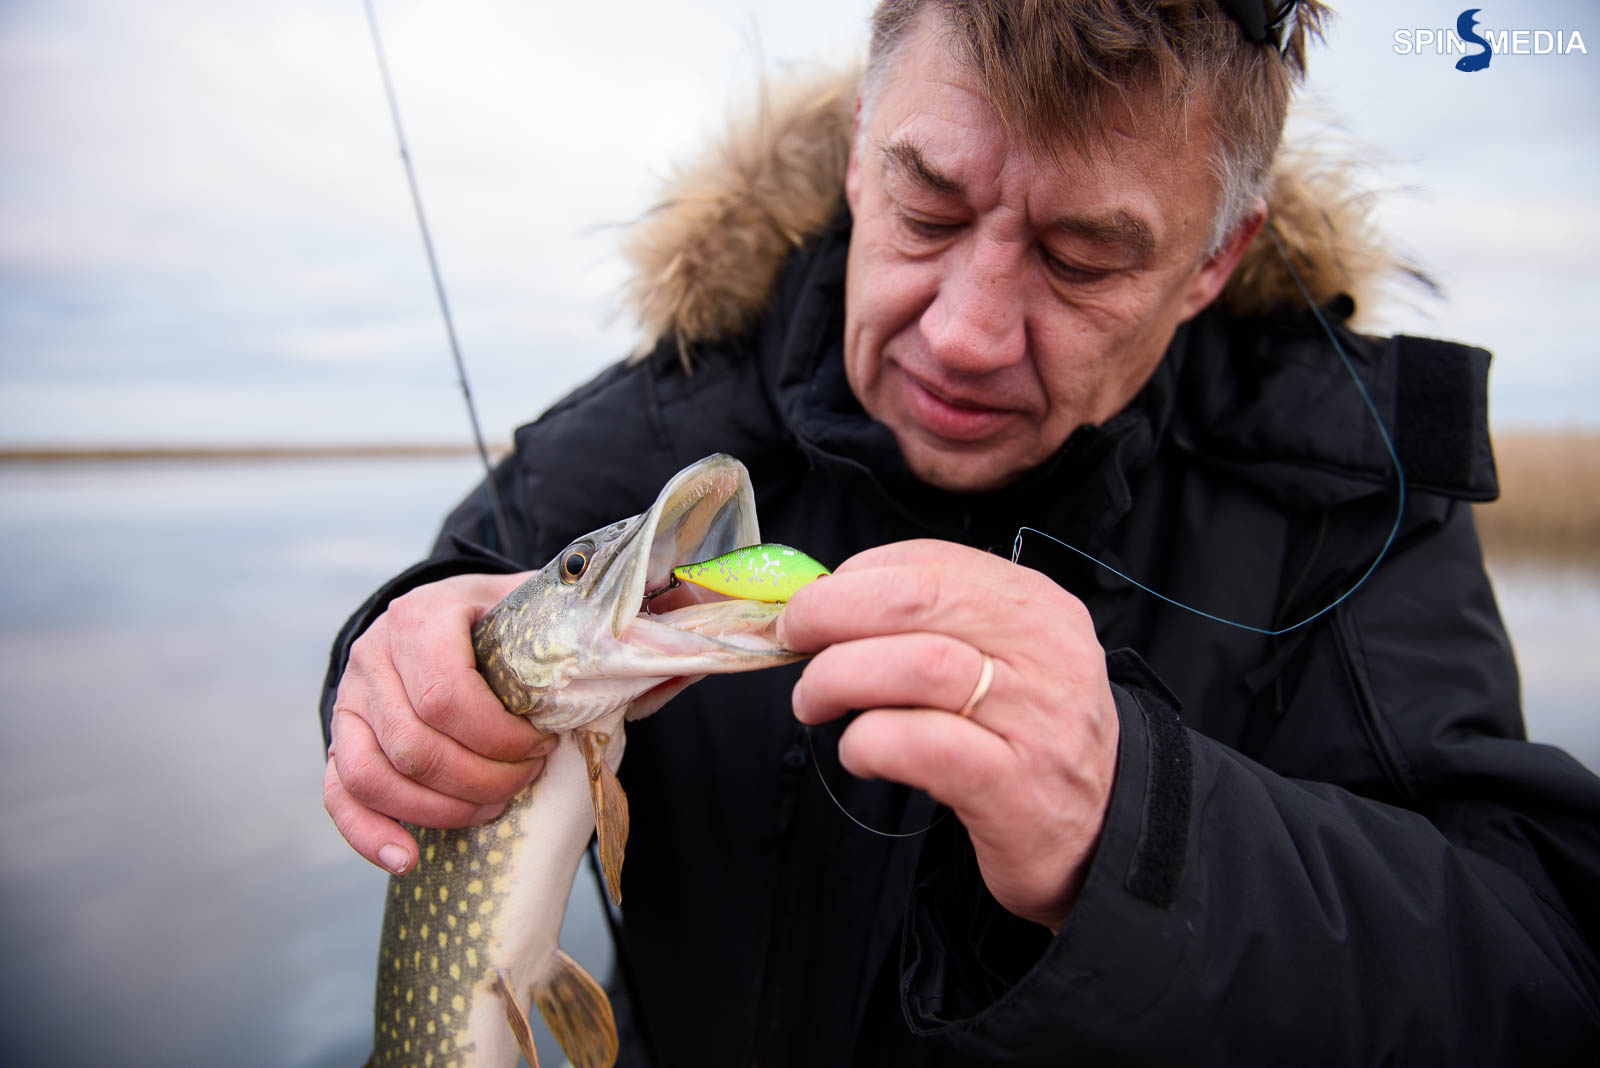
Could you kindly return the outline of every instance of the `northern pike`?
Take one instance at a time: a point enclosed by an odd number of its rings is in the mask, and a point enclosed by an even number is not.
[[[421,851],[415,871],[390,878],[381,939],[375,1007],[375,1050],[370,1064],[457,1068],[515,1066],[519,1052],[538,1068],[526,1007],[530,995],[576,1068],[613,1064],[619,1041],[603,987],[557,945],[570,888],[591,834],[598,833],[602,872],[610,897],[620,903],[620,874],[627,831],[627,802],[615,773],[623,754],[625,721],[648,715],[705,674],[754,670],[800,659],[777,644],[773,629],[783,605],[774,598],[713,600],[675,578],[674,569],[757,544],[760,538],[749,474],[737,460],[718,454],[688,467],[670,479],[648,511],[581,537],[520,585],[473,628],[478,668],[507,709],[560,738],[543,771],[491,824],[458,830],[415,829]]]

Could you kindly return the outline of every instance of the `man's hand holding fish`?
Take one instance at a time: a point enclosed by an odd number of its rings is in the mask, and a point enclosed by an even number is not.
[[[471,628],[527,575],[462,575],[417,588],[393,601],[354,644],[333,712],[331,755],[324,778],[324,804],[340,832],[359,854],[388,871],[405,872],[416,866],[416,842],[398,820],[431,827],[465,827],[491,819],[540,772],[556,739],[534,728],[525,717],[510,715],[476,669],[470,636]]]

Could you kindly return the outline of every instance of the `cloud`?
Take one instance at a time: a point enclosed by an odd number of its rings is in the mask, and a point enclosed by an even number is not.
[[[1454,57],[1396,54],[1395,30],[1453,24],[1455,10],[1422,3],[1344,4],[1326,47],[1312,56],[1310,89],[1321,110],[1333,112],[1366,163],[1369,186],[1380,190],[1375,215],[1397,248],[1442,282],[1443,300],[1413,297],[1391,301],[1378,317],[1383,329],[1448,337],[1490,347],[1496,354],[1490,390],[1496,425],[1600,422],[1578,398],[1600,391],[1600,365],[1586,341],[1600,325],[1589,298],[1600,278],[1590,247],[1600,234],[1600,210],[1592,200],[1593,174],[1600,163],[1600,119],[1589,105],[1600,86],[1600,25],[1589,6],[1546,1],[1484,11],[1529,27],[1582,27],[1596,44],[1596,55],[1507,57],[1476,76],[1454,70]]]
[[[0,8],[0,391],[28,385],[34,406],[4,432],[147,440],[160,432],[213,433],[191,392],[220,391],[236,432],[260,438],[281,428],[285,396],[333,395],[362,417],[342,424],[390,440],[435,425],[397,396],[387,425],[370,398],[454,381],[361,5],[230,0],[129,6],[105,0],[14,0]],[[674,161],[690,157],[754,89],[758,69],[859,55],[870,0],[806,6],[720,0],[669,6],[626,0],[602,10],[484,0],[447,5],[378,0],[377,7],[439,258],[475,387],[497,409],[490,435],[498,438],[634,343],[628,323],[614,319],[622,271],[615,254],[618,225],[644,212]],[[1390,326],[1491,342],[1502,350],[1496,378],[1525,420],[1546,419],[1544,383],[1595,391],[1600,372],[1563,337],[1594,336],[1597,318],[1582,303],[1600,281],[1587,256],[1597,223],[1589,192],[1600,121],[1586,111],[1600,67],[1580,56],[1538,64],[1534,56],[1470,79],[1433,58],[1394,55],[1393,29],[1440,18],[1421,3],[1350,9],[1313,65],[1313,87],[1356,138],[1393,163],[1388,181],[1420,190],[1382,213],[1400,246],[1447,277],[1448,300],[1395,305]],[[1571,5],[1523,6],[1530,25],[1581,17]],[[129,388],[142,402],[119,410],[113,398]]]

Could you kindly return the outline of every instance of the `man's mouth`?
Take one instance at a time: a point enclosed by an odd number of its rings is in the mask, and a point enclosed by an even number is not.
[[[958,396],[922,379],[903,368],[896,367],[903,383],[902,398],[907,413],[918,426],[936,437],[959,442],[977,442],[993,436],[1015,413],[1010,409],[987,405],[975,400]]]

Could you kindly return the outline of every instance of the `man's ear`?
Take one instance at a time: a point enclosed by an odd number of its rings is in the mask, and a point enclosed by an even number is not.
[[[1197,314],[1215,300],[1222,290],[1246,250],[1259,233],[1266,220],[1267,205],[1264,199],[1258,196],[1251,211],[1229,235],[1219,250],[1201,265],[1192,279],[1182,310],[1182,320],[1187,320]]]
[[[845,185],[847,202],[853,214],[857,214],[860,181],[858,152],[859,154],[862,113],[862,99],[858,94],[855,103]]]

